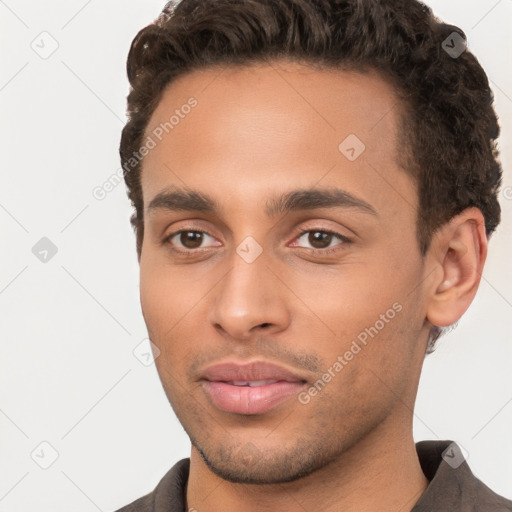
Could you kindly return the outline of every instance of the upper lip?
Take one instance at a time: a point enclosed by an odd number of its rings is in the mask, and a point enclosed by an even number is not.
[[[211,381],[222,381],[226,382],[239,381],[243,381],[282,380],[292,382],[303,382],[307,381],[297,374],[280,366],[272,363],[261,361],[257,361],[243,364],[232,362],[219,363],[209,367],[202,373],[201,377],[206,380]]]

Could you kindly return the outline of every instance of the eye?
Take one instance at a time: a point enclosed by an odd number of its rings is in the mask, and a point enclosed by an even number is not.
[[[329,253],[338,250],[338,246],[350,243],[350,239],[343,235],[334,231],[323,229],[308,229],[302,231],[291,245],[293,247],[301,247],[314,252],[319,251],[323,253]],[[196,249],[219,246],[221,243],[215,242],[215,238],[203,231],[182,229],[171,234],[165,238],[163,242],[172,246],[173,249],[179,252],[192,252]],[[309,244],[310,246],[304,246],[301,244]]]
[[[325,253],[332,252],[333,250],[337,250],[336,247],[345,243],[351,243],[350,239],[334,231],[322,229],[309,229],[301,232],[292,246],[301,246],[296,243],[300,244],[302,239],[302,243],[310,244],[311,247],[303,247],[314,251],[321,251]],[[338,239],[339,243],[332,244]]]
[[[202,243],[210,238],[213,239],[207,232],[195,230],[180,230],[169,235],[164,241],[166,243],[187,250],[191,250],[200,248],[216,246],[217,244],[206,245]]]

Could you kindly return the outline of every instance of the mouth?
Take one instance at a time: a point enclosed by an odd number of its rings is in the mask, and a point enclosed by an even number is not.
[[[203,388],[211,401],[215,406],[225,412],[248,415],[261,414],[266,412],[278,406],[300,392],[305,383],[303,382],[275,381],[254,381],[243,384],[234,382],[212,381],[204,381]]]
[[[254,362],[248,364],[224,363],[209,367],[203,374],[201,380],[203,389],[207,397],[215,407],[225,412],[248,415],[262,414],[274,408],[298,394],[308,381],[295,373],[280,366],[265,362]]]
[[[272,384],[273,384],[280,381],[277,380],[261,380],[257,381],[236,381],[226,382],[229,384],[236,386],[244,386],[257,387]]]

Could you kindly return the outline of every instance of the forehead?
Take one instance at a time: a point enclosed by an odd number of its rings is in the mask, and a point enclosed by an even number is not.
[[[161,189],[173,184],[236,197],[250,189],[255,194],[290,185],[306,188],[314,186],[321,180],[323,185],[336,184],[356,190],[366,189],[364,193],[378,201],[386,197],[396,201],[397,189],[410,187],[397,193],[411,194],[411,180],[398,165],[401,148],[397,144],[397,134],[402,106],[393,88],[375,72],[361,72],[314,68],[286,60],[241,67],[218,67],[193,71],[180,77],[166,88],[159,103],[148,124],[145,136],[154,139],[155,146],[144,158],[142,180],[145,205]],[[396,184],[390,187],[390,179]]]
[[[316,68],[294,62],[280,60],[268,63],[259,63],[248,66],[215,67],[195,70],[180,76],[166,87],[161,99],[150,120],[146,130],[147,135],[157,127],[168,123],[173,114],[179,114],[179,120],[173,120],[171,130],[174,135],[191,133],[185,129],[200,117],[199,122],[193,126],[195,133],[201,135],[198,124],[211,128],[215,123],[217,131],[211,134],[226,132],[234,125],[238,128],[251,128],[256,131],[272,123],[272,127],[278,135],[289,133],[290,128],[300,128],[336,132],[340,136],[350,128],[362,138],[378,138],[387,134],[386,141],[394,134],[402,107],[392,86],[375,71],[362,72],[327,68]],[[189,114],[180,112],[193,97],[198,103]],[[180,122],[188,115],[189,121],[185,123]],[[214,116],[218,122],[214,123]]]

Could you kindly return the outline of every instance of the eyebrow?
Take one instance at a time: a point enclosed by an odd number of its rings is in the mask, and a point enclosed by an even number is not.
[[[322,208],[337,208],[352,209],[375,216],[379,216],[374,207],[365,201],[339,188],[315,189],[300,189],[291,191],[269,199],[266,203],[266,214],[270,217],[274,217],[279,214],[283,214],[293,211],[310,210]],[[152,199],[147,208],[147,213],[157,210],[176,211],[194,211],[215,214],[219,214],[220,210],[219,204],[209,195],[195,190],[177,189],[170,190],[165,189]]]

